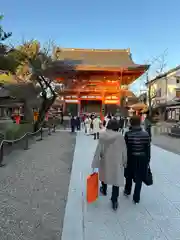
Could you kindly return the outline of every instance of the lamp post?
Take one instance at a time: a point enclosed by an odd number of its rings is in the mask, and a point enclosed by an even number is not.
[[[125,96],[125,114],[127,118],[128,115],[128,96]]]
[[[128,107],[128,97],[126,95],[125,100],[126,107]]]

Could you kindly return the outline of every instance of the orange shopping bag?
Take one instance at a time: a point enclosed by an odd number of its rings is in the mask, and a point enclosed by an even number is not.
[[[87,177],[87,202],[90,203],[91,203],[97,200],[98,196],[99,188],[99,179],[98,172],[97,174],[96,172],[92,174]]]

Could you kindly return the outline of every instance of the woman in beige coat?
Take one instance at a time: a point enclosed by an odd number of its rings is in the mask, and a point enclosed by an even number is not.
[[[99,174],[99,178],[101,182],[102,186],[100,187],[100,191],[103,195],[107,195],[107,185],[112,185],[112,195],[111,197],[112,207],[115,211],[118,207],[119,187],[124,186],[124,167],[126,167],[127,161],[127,151],[125,141],[123,136],[118,130],[118,124],[116,120],[109,120],[106,131],[101,133],[99,141],[97,146],[92,164],[92,168],[98,168]]]

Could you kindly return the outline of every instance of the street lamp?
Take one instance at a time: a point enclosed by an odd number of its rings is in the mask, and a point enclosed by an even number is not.
[[[125,104],[124,111],[126,118],[128,115],[128,96],[125,96]]]
[[[126,95],[125,100],[125,105],[127,109],[128,106],[128,97]]]
[[[126,106],[127,108],[128,102],[128,97],[126,95],[125,100]]]

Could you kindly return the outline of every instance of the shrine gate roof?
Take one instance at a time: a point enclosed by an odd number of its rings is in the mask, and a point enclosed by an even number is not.
[[[114,67],[121,68],[136,68],[141,67],[145,69],[145,70],[150,66],[146,65],[142,65],[134,63],[131,56],[130,49],[122,49],[118,50],[106,49],[75,49],[65,48],[59,49],[61,48],[56,48],[55,52],[59,52],[58,60],[64,60],[76,65],[97,67],[110,68],[116,68]]]

